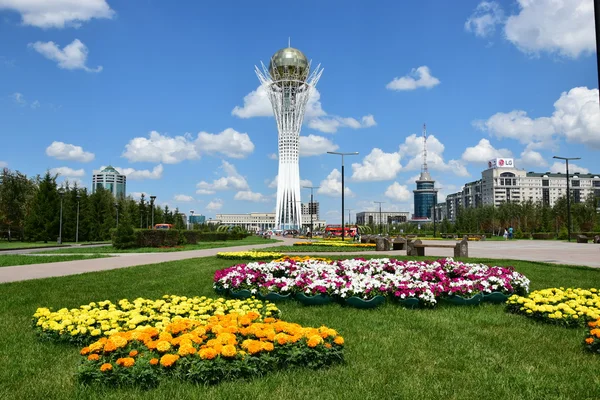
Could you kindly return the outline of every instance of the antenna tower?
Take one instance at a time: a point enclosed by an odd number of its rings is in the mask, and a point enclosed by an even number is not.
[[[423,161],[421,173],[426,173],[428,172],[427,159],[427,146],[426,141],[427,143],[427,137],[426,124],[423,124],[423,134],[422,132],[423,138]]]

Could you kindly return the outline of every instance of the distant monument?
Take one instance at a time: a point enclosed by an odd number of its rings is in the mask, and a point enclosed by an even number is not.
[[[431,177],[428,171],[427,160],[427,135],[426,126],[424,123],[423,128],[423,162],[420,176],[416,181],[416,190],[413,190],[414,196],[414,209],[413,220],[427,220],[432,218],[432,211],[437,202],[437,191],[434,186],[435,182]]]

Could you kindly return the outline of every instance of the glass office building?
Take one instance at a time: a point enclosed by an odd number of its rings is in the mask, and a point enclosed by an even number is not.
[[[126,176],[119,173],[116,169],[111,166],[107,166],[98,173],[93,175],[92,189],[92,193],[94,193],[100,188],[110,191],[116,198],[124,198],[126,195]]]
[[[435,182],[431,177],[428,172],[422,172],[420,176],[416,181],[417,188],[413,191],[414,195],[414,211],[413,218],[414,220],[423,219],[431,219],[432,217],[433,208],[437,203],[437,191],[434,186]]]

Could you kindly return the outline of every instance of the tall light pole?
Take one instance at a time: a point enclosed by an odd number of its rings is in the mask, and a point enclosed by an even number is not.
[[[79,219],[80,201],[81,195],[79,194],[76,195],[77,202],[77,206],[76,223],[76,243],[78,243],[78,237],[79,223]]]
[[[374,201],[374,203],[378,203],[379,205],[379,214],[380,232],[380,236],[382,233],[382,213],[381,204],[385,203],[386,202]]]
[[[579,160],[582,158],[578,157],[570,157],[572,158],[565,157],[553,156],[554,159],[558,159],[565,160],[566,162],[566,169],[567,191],[567,201],[568,223],[568,240],[570,243],[571,239],[571,224],[570,201],[570,196],[569,173],[569,160]]]
[[[156,196],[150,196],[151,202],[150,201],[151,209],[151,229],[154,229],[154,202],[156,198]]]
[[[63,205],[63,198],[65,193],[63,189],[62,189],[58,191],[58,193],[60,197],[60,208],[59,227],[59,234],[57,243],[62,245],[62,225]]]
[[[118,228],[119,222],[119,204],[120,203],[116,202],[114,204],[116,211],[116,228]]]
[[[341,198],[342,202],[341,207],[341,214],[342,236],[342,241],[343,243],[345,237],[344,220],[344,156],[348,155],[357,155],[360,153],[356,152],[349,152],[345,153],[341,152],[326,152],[329,154],[339,155],[342,157],[341,174]]]
[[[351,211],[354,209],[346,209],[347,212],[348,210],[348,225],[352,225],[351,215]]]
[[[303,188],[306,188],[311,190],[311,196],[309,206],[310,222],[310,226],[311,232],[310,230],[311,238],[312,238],[314,234],[313,217],[313,213],[314,209],[311,207],[314,207],[313,198],[313,189],[317,189],[321,187],[317,186],[318,187],[311,186],[303,186]]]

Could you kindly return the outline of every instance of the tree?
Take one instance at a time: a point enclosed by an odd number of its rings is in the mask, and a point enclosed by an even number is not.
[[[0,187],[0,229],[6,229],[7,237],[9,241],[15,236],[20,239],[23,239],[25,220],[28,208],[35,193],[35,184],[27,178],[28,177],[18,171],[12,172],[6,168],[1,172]]]
[[[119,225],[112,239],[112,243],[114,248],[121,249],[125,249],[132,248],[136,247],[136,240],[134,230],[128,213],[125,213],[123,218],[119,220]]]
[[[31,206],[25,222],[25,236],[31,240],[35,241],[40,240],[47,242],[51,240],[56,240],[58,236],[59,224],[60,200],[57,188],[56,181],[57,175],[51,175],[48,170],[43,178],[37,177],[37,190],[32,200]]]

